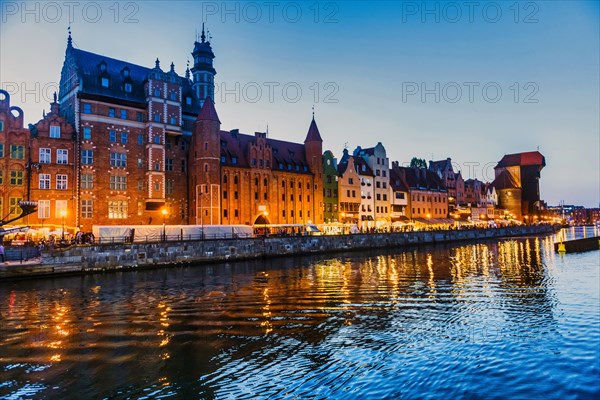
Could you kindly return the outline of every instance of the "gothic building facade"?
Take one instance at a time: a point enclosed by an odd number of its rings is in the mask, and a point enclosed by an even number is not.
[[[164,72],[157,58],[153,69],[75,48],[69,34],[57,101],[52,104],[50,113],[30,130],[23,129],[22,111],[2,114],[1,131],[11,131],[2,152],[3,170],[14,175],[15,186],[3,186],[2,206],[26,198],[26,181],[32,185],[31,200],[38,201],[38,214],[26,222],[33,226],[53,223],[59,217],[73,230],[91,231],[92,225],[189,224],[321,223],[323,219],[322,139],[313,116],[303,144],[272,139],[262,132],[247,135],[235,130],[223,131],[214,104],[214,52],[203,31],[192,51],[194,63],[182,76],[178,75],[173,64]],[[27,174],[26,151],[33,157],[30,164],[36,167]],[[8,157],[8,146],[21,146],[22,152],[15,147],[15,157]]]

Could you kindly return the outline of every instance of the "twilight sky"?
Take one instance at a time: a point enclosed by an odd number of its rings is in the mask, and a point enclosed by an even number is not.
[[[38,122],[57,89],[66,46],[67,28],[71,22],[75,47],[152,68],[158,56],[165,71],[173,60],[177,72],[183,76],[196,33],[204,21],[211,34],[216,66],[216,106],[224,129],[238,128],[247,133],[269,128],[269,137],[302,142],[309,127],[312,105],[326,148],[339,158],[346,143],[351,150],[358,146],[371,147],[381,140],[390,158],[407,164],[414,155],[429,160],[450,157],[466,178],[493,179],[493,166],[505,154],[539,149],[546,156],[547,166],[542,172],[541,195],[550,205],[563,201],[598,208],[600,200],[600,8],[597,2],[576,1],[474,2],[325,2],[263,1],[253,2],[131,1],[17,2],[0,0],[0,86],[12,94],[12,104],[24,109],[26,123]]]

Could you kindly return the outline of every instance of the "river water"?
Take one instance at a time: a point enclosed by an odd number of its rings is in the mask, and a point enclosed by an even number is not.
[[[600,251],[562,255],[553,253],[554,236],[544,236],[369,252],[168,269],[4,283],[0,284],[0,398],[205,398],[328,398],[403,398],[530,398],[563,399],[600,397]],[[559,233],[564,238],[598,235],[590,229],[574,228]]]

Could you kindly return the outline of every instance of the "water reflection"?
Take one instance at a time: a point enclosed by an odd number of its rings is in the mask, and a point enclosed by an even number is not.
[[[284,397],[353,398],[470,396],[487,393],[486,397],[523,396],[564,397],[599,393],[600,387],[589,378],[597,378],[599,355],[592,340],[600,339],[595,287],[570,287],[562,283],[568,278],[553,250],[553,237],[543,237],[468,244],[413,248],[397,252],[352,253],[333,257],[291,258],[205,267],[183,268],[0,284],[0,397],[62,397],[77,392],[79,397],[182,397],[197,398]],[[586,274],[582,279],[598,279],[597,258],[582,256],[577,273]],[[570,300],[588,295],[589,303],[572,305]],[[570,384],[557,384],[568,375]]]

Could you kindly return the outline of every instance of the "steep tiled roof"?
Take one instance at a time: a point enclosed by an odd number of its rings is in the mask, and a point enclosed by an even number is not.
[[[141,66],[98,54],[71,47],[67,48],[75,62],[79,78],[82,84],[80,88],[82,93],[138,103],[146,103],[146,96],[144,90],[144,82],[149,74],[153,69]],[[182,87],[182,95],[192,97],[192,103],[190,106],[183,100],[183,112],[190,114],[197,115],[200,110],[199,103],[191,87],[190,81],[175,74],[175,78],[180,80]],[[109,88],[103,87],[101,83],[101,76],[107,76],[109,80]],[[132,91],[127,93],[124,89],[125,83],[132,83]],[[129,68],[129,78],[125,77],[123,73],[125,68]],[[101,72],[100,65],[103,61],[106,66],[105,72]]]
[[[448,158],[444,160],[432,161],[429,162],[429,170],[434,172],[441,171],[443,171],[447,170],[445,169],[452,170],[451,158]]]
[[[511,166],[534,166],[538,165],[542,167],[546,165],[545,161],[545,157],[538,151],[532,151],[534,152],[529,152],[510,154],[504,156],[500,161],[495,168],[499,168]]]
[[[304,143],[311,141],[317,141],[321,142],[323,141],[315,121],[313,117],[305,140]]]
[[[445,185],[436,173],[426,169],[413,168],[409,167],[398,167],[405,171],[405,183],[410,189],[425,190],[434,190],[444,192],[447,190]]]
[[[408,192],[409,188],[404,179],[404,178],[400,172],[400,170],[396,168],[392,168],[389,172],[390,181],[390,185],[394,191],[399,191]]]
[[[500,173],[492,183],[496,190],[506,189],[510,189],[519,188],[517,183],[512,176],[508,171],[505,170]]]
[[[212,99],[209,97],[207,97],[201,110],[197,117],[196,121],[206,120],[220,122],[215,108]]]
[[[279,170],[300,173],[308,173],[310,172],[306,158],[304,145],[300,143],[295,143],[267,138],[265,143],[270,146],[272,150],[273,160],[270,166],[270,170]],[[256,141],[256,137],[251,135],[239,133],[232,131],[220,131],[221,143],[221,156],[226,158],[224,165],[228,165],[242,167],[250,167],[250,161],[248,158],[249,146]],[[233,161],[234,157],[236,160],[235,164]]]
[[[373,171],[365,160],[361,157],[354,157],[355,165],[360,176],[361,175],[370,176],[374,176],[374,175]]]
[[[151,69],[79,49],[71,48],[70,51],[74,58],[77,66],[78,74],[82,83],[81,91],[88,94],[93,94],[133,101],[141,103],[145,103],[145,96],[143,88],[143,82]],[[125,79],[122,73],[125,68],[129,68],[132,87],[132,92],[128,93],[123,90]],[[110,83],[108,88],[101,86],[101,74],[100,65],[103,61],[106,65],[105,73],[109,77]]]

